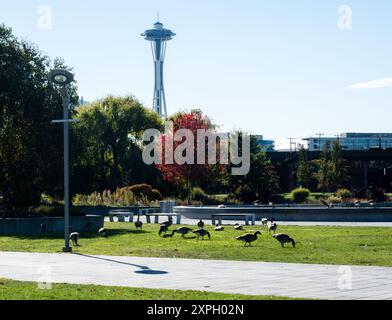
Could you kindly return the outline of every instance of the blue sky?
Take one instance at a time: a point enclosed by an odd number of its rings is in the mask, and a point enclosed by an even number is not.
[[[156,11],[160,11],[161,21],[178,35],[168,45],[165,75],[165,82],[169,113],[186,108],[199,107],[225,129],[242,128],[274,139],[314,135],[319,132],[330,134],[359,131],[368,132],[391,132],[392,101],[392,0],[353,0],[349,1],[321,0],[248,0],[146,1],[40,0],[0,0],[0,21],[13,28],[15,34],[36,43],[50,57],[63,57],[76,73],[80,94],[90,101],[108,94],[132,94],[148,106],[152,105],[153,82],[153,65],[149,45],[140,35],[145,29],[150,28],[156,19]],[[342,5],[349,5],[352,10],[352,30],[339,30],[337,23],[339,17],[338,8]],[[37,25],[40,15],[37,11],[40,5],[49,5],[52,10],[52,30],[41,30]],[[365,84],[370,81],[379,81],[372,84]]]

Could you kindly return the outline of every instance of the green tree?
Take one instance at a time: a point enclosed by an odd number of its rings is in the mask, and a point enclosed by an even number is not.
[[[227,172],[229,183],[232,193],[242,194],[248,190],[252,190],[254,196],[254,200],[259,200],[267,203],[275,193],[279,191],[279,178],[271,161],[268,157],[266,152],[262,150],[255,137],[251,135],[250,154],[250,172],[244,176],[234,176],[230,175],[229,171]],[[250,203],[250,195],[248,191],[246,194],[246,199],[239,199]]]
[[[319,168],[317,177],[319,182],[318,188],[324,192],[326,192],[330,190],[330,144],[326,143],[324,146],[321,156],[321,158],[319,161]]]
[[[50,59],[41,53],[37,47],[23,40],[19,40],[12,34],[12,30],[0,24],[0,192],[6,205],[10,207],[24,207],[37,205],[40,201],[41,193],[48,191],[61,190],[62,178],[61,172],[62,154],[62,130],[50,122],[55,119],[62,119],[62,111],[61,98],[57,89],[50,84],[47,77],[51,63]],[[74,86],[72,92],[72,101],[77,101]],[[55,66],[63,65],[62,60],[55,60]]]
[[[303,147],[302,146],[299,152],[299,164],[297,170],[297,179],[299,183],[303,186],[307,188],[309,188],[311,182],[313,178],[313,172],[311,163],[308,160],[308,151]]]
[[[330,164],[330,171],[329,176],[330,180],[330,184],[334,191],[342,187],[347,180],[347,163],[344,159],[342,155],[342,149],[339,142],[335,141],[332,145],[331,157]]]
[[[108,96],[108,97],[78,108],[75,117],[79,121],[73,127],[73,167],[72,188],[73,192],[87,194],[94,191],[113,190],[133,184],[142,183],[157,185],[159,173],[155,168],[144,164],[142,158],[142,135],[146,129],[162,129],[163,125],[162,120],[157,114],[146,108],[133,97],[118,97]]]
[[[342,155],[342,149],[339,142],[335,141],[332,145],[332,149],[330,144],[326,144],[324,147],[321,158],[319,162],[319,170],[318,174],[319,188],[324,191],[336,190],[342,187],[347,180],[347,164]]]

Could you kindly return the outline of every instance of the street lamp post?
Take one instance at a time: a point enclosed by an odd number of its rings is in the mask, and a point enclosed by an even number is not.
[[[72,252],[72,247],[70,246],[69,235],[70,230],[69,227],[69,213],[70,209],[69,188],[69,121],[69,115],[70,97],[68,91],[68,86],[74,79],[73,75],[69,71],[57,69],[53,70],[49,73],[49,80],[53,83],[60,86],[60,93],[62,98],[63,114],[63,120],[55,121],[53,122],[56,123],[63,122],[64,138],[64,234],[65,246],[62,251],[68,253]]]

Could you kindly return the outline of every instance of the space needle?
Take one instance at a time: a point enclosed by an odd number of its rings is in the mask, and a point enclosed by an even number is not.
[[[163,74],[163,70],[165,55],[166,51],[167,41],[172,40],[175,35],[171,30],[165,29],[162,23],[158,21],[154,24],[153,29],[146,30],[142,35],[146,40],[150,41],[151,45],[155,69],[155,84],[153,106],[154,111],[163,117],[168,117],[167,109],[165,93],[164,88]]]

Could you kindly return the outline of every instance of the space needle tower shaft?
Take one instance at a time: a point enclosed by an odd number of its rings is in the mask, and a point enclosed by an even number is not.
[[[175,35],[172,31],[164,28],[162,23],[158,22],[154,24],[154,28],[145,31],[142,35],[146,40],[150,41],[152,51],[155,70],[155,84],[154,88],[153,109],[154,111],[163,117],[168,117],[164,85],[164,79],[163,74],[165,57],[166,51],[167,41],[172,40]]]

